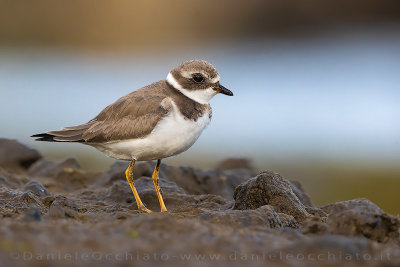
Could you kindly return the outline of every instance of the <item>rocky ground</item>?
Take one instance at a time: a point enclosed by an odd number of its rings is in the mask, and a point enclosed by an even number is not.
[[[155,212],[149,214],[138,211],[132,192],[124,176],[127,162],[117,162],[104,173],[90,173],[80,170],[78,162],[73,159],[57,162],[47,161],[37,152],[15,141],[0,138],[0,266],[66,266],[78,264],[84,266],[152,266],[159,264],[170,266],[230,266],[243,265],[260,266],[265,264],[306,266],[343,265],[400,266],[399,218],[386,213],[368,199],[356,199],[334,203],[321,207],[316,207],[298,182],[283,177],[272,171],[265,171],[255,175],[245,160],[230,159],[221,163],[218,169],[208,171],[185,167],[160,166],[160,184],[168,212],[161,213],[151,177],[154,163],[137,163],[134,170],[135,184],[144,203]]]

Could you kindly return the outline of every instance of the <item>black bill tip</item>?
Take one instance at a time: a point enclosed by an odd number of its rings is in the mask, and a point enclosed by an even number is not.
[[[229,96],[233,96],[233,92],[228,89],[220,84],[219,83],[214,87],[214,91],[215,90],[219,93],[221,93]]]

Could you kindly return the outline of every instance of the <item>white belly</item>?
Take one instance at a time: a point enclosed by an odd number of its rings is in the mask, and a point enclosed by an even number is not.
[[[111,157],[123,160],[134,160],[143,161],[160,159],[176,155],[190,148],[198,138],[203,130],[210,123],[210,114],[211,110],[195,121],[190,120],[186,118],[175,107],[165,118],[161,120],[150,134],[144,138],[138,139],[131,139],[120,141],[116,141],[103,144],[92,145],[96,148]]]

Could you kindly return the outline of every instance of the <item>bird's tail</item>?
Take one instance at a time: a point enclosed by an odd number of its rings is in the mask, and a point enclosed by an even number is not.
[[[91,123],[87,123],[81,125],[69,127],[65,127],[60,130],[56,131],[52,131],[44,133],[32,135],[31,137],[34,137],[36,141],[60,142],[85,142],[83,135],[87,129],[89,129],[91,125]]]

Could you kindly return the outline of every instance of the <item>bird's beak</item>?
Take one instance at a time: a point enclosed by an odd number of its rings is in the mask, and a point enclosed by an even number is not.
[[[216,93],[221,93],[229,96],[233,96],[233,95],[232,91],[231,91],[223,86],[218,82],[214,88],[212,88],[216,91],[218,92]]]

